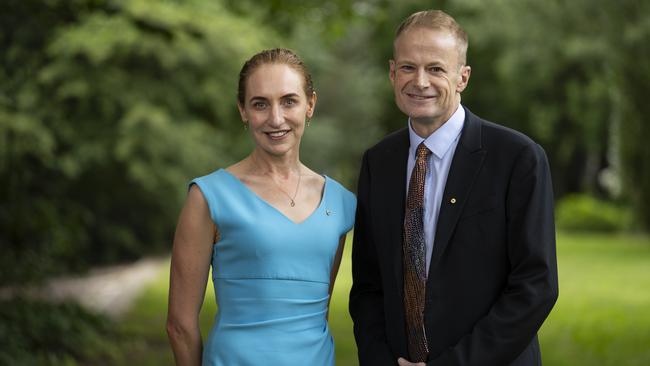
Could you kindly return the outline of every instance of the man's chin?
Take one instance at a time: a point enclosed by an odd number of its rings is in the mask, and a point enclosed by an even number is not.
[[[413,113],[409,115],[410,119],[419,123],[430,123],[440,118],[439,114],[433,113]]]
[[[425,119],[430,118],[435,118],[439,113],[436,108],[428,107],[416,107],[411,106],[407,107],[400,107],[400,110],[405,114],[411,118]]]

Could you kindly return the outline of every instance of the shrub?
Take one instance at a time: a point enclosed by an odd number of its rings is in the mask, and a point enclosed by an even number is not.
[[[557,203],[556,210],[556,222],[558,229],[569,231],[581,231],[614,232],[621,231],[629,228],[631,220],[631,211],[624,207],[619,206],[611,202],[600,200],[586,194],[572,194],[566,196]]]
[[[230,14],[215,1],[98,0],[1,0],[0,5],[0,215],[0,286],[39,280],[58,273],[84,271],[88,266],[131,261],[145,255],[168,251],[177,215],[186,193],[186,184],[191,177],[205,174],[248,151],[248,136],[242,132],[234,96],[238,72],[244,60],[268,43],[275,43],[273,33],[258,23]]]
[[[104,340],[112,335],[110,319],[90,313],[76,304],[70,303],[53,304],[41,301],[18,299],[0,300],[0,365],[76,365],[78,361],[90,359],[112,359],[117,350],[113,349],[115,346]]]

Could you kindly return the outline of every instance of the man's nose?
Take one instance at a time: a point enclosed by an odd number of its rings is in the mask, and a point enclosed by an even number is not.
[[[420,88],[426,88],[430,85],[428,77],[426,71],[421,69],[417,71],[416,76],[416,85]]]

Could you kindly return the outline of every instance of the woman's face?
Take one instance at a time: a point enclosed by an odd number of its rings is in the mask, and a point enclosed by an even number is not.
[[[305,126],[305,119],[312,117],[316,99],[315,94],[308,98],[305,94],[304,87],[304,78],[298,71],[285,64],[262,64],[246,79],[246,92],[244,105],[238,105],[242,120],[248,122],[250,131],[257,147],[274,156],[281,156],[292,150],[298,151],[300,142]]]

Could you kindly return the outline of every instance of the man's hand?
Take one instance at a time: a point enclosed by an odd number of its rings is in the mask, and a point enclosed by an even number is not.
[[[398,365],[401,366],[426,366],[425,362],[415,363],[410,362],[403,358],[399,358],[398,361]]]

